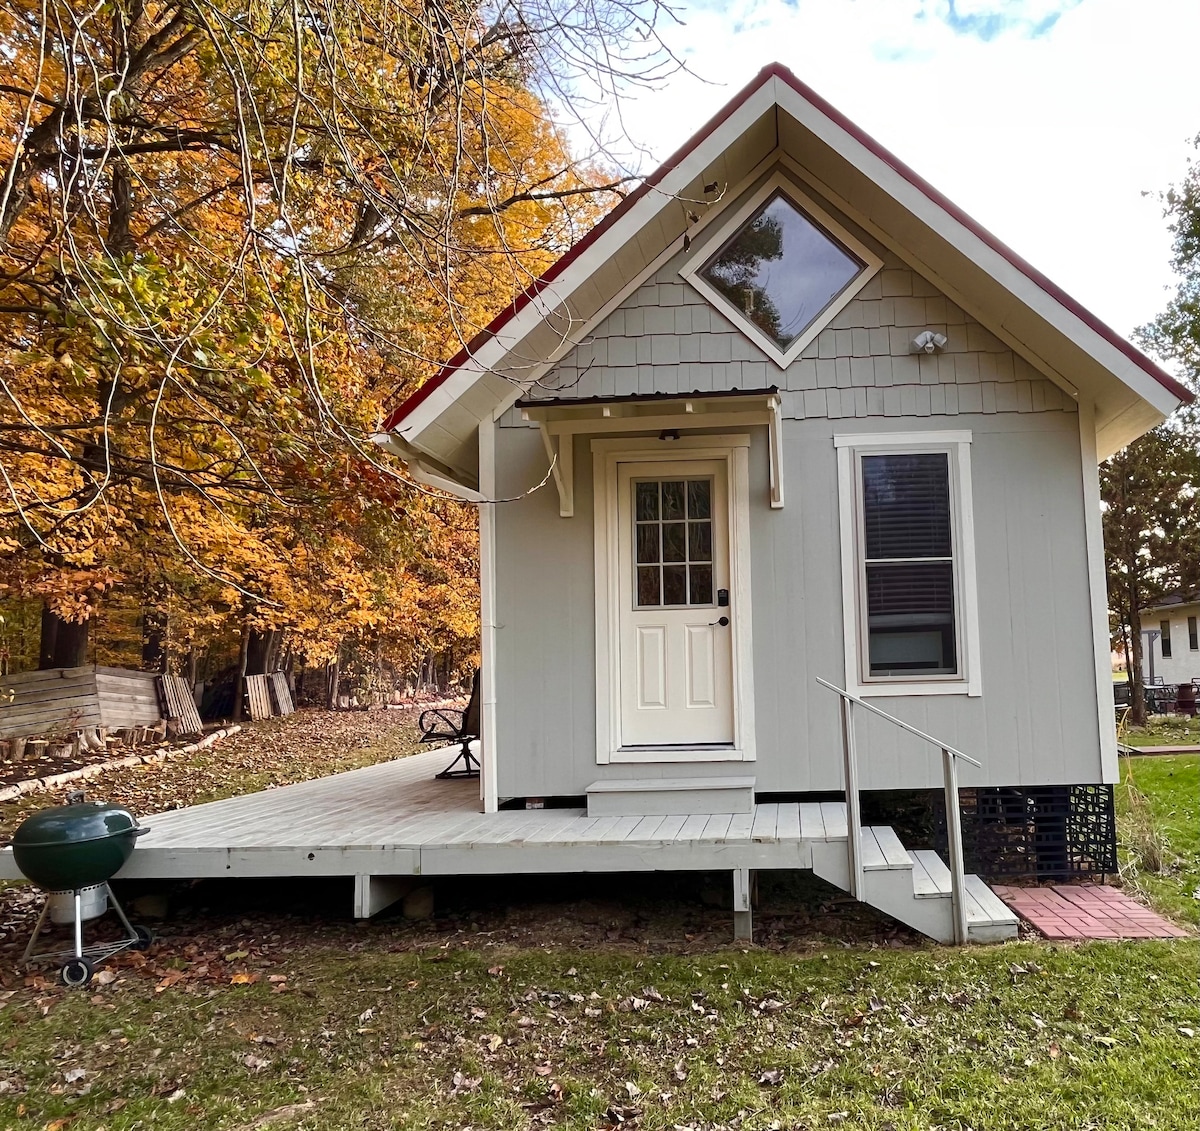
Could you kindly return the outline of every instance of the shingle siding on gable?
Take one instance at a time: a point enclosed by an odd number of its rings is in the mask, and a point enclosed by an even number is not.
[[[677,258],[640,287],[538,384],[531,397],[617,396],[780,386],[785,418],[900,416],[922,417],[971,413],[1077,411],[1073,400],[896,257],[880,249],[885,266],[786,370],[780,370],[753,342],[679,276]],[[911,353],[910,341],[925,328],[947,335],[948,345],[938,354]],[[519,415],[509,412],[501,423],[520,424]]]

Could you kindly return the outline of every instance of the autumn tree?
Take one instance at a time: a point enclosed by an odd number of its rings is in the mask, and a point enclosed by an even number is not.
[[[656,40],[657,0],[538,0],[497,6],[357,0],[321,3],[157,0],[17,0],[0,11],[0,53],[8,65],[0,90],[0,328],[0,567],[7,592],[45,600],[44,663],[77,660],[89,613],[106,593],[136,591],[153,616],[172,594],[185,635],[210,631],[213,610],[246,617],[253,632],[291,626],[314,658],[335,653],[338,634],[376,629],[389,602],[415,599],[403,555],[422,553],[428,525],[450,511],[466,531],[470,517],[428,497],[375,457],[368,442],[384,401],[412,386],[488,321],[500,303],[542,271],[623,192],[628,178],[571,155],[556,115],[568,115],[581,90],[610,92],[622,82],[655,81],[673,64]]]
[[[1145,723],[1145,709],[1141,610],[1170,594],[1200,592],[1200,410],[1195,403],[1180,409],[1168,421],[1111,458],[1100,469],[1110,603],[1129,632],[1129,663],[1134,721]],[[1142,346],[1173,365],[1191,389],[1200,389],[1200,168],[1192,162],[1182,182],[1162,197],[1173,238],[1172,266],[1179,280],[1176,292],[1161,315],[1134,335]]]

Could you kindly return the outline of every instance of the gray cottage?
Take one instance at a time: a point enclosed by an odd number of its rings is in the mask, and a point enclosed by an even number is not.
[[[775,837],[794,821],[817,872],[938,938],[1005,936],[1015,923],[962,861],[989,875],[1064,875],[1113,869],[1112,789],[1117,770],[1097,464],[1188,400],[1190,393],[777,64],[767,68],[674,156],[389,418],[380,440],[419,480],[480,504],[482,574],[482,805],[485,812],[561,800],[596,822],[625,820],[703,844],[717,814],[754,836],[759,811],[770,804]],[[892,790],[944,797],[942,851],[908,852],[885,818]],[[598,846],[592,866],[622,868],[622,855]]]

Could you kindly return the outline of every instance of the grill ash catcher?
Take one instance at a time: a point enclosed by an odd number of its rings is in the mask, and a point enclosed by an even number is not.
[[[22,967],[39,962],[60,963],[60,976],[65,986],[80,987],[89,984],[98,965],[125,949],[145,950],[153,940],[149,929],[132,925],[108,883],[130,857],[137,838],[149,831],[128,810],[113,804],[86,801],[82,790],[68,794],[68,804],[39,811],[25,820],[17,829],[11,842],[16,865],[23,875],[46,892],[46,899],[21,962]],[[101,917],[111,905],[124,931],[119,940],[83,945],[83,922]],[[73,948],[66,950],[33,953],[48,917],[52,925],[73,925]]]

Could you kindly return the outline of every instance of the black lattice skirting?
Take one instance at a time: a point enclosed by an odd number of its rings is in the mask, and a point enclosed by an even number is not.
[[[1113,785],[1066,785],[1060,786],[994,787],[963,788],[960,792],[965,862],[967,870],[988,879],[1071,879],[1117,872]],[[946,850],[944,805],[935,807],[935,840],[941,852]]]

